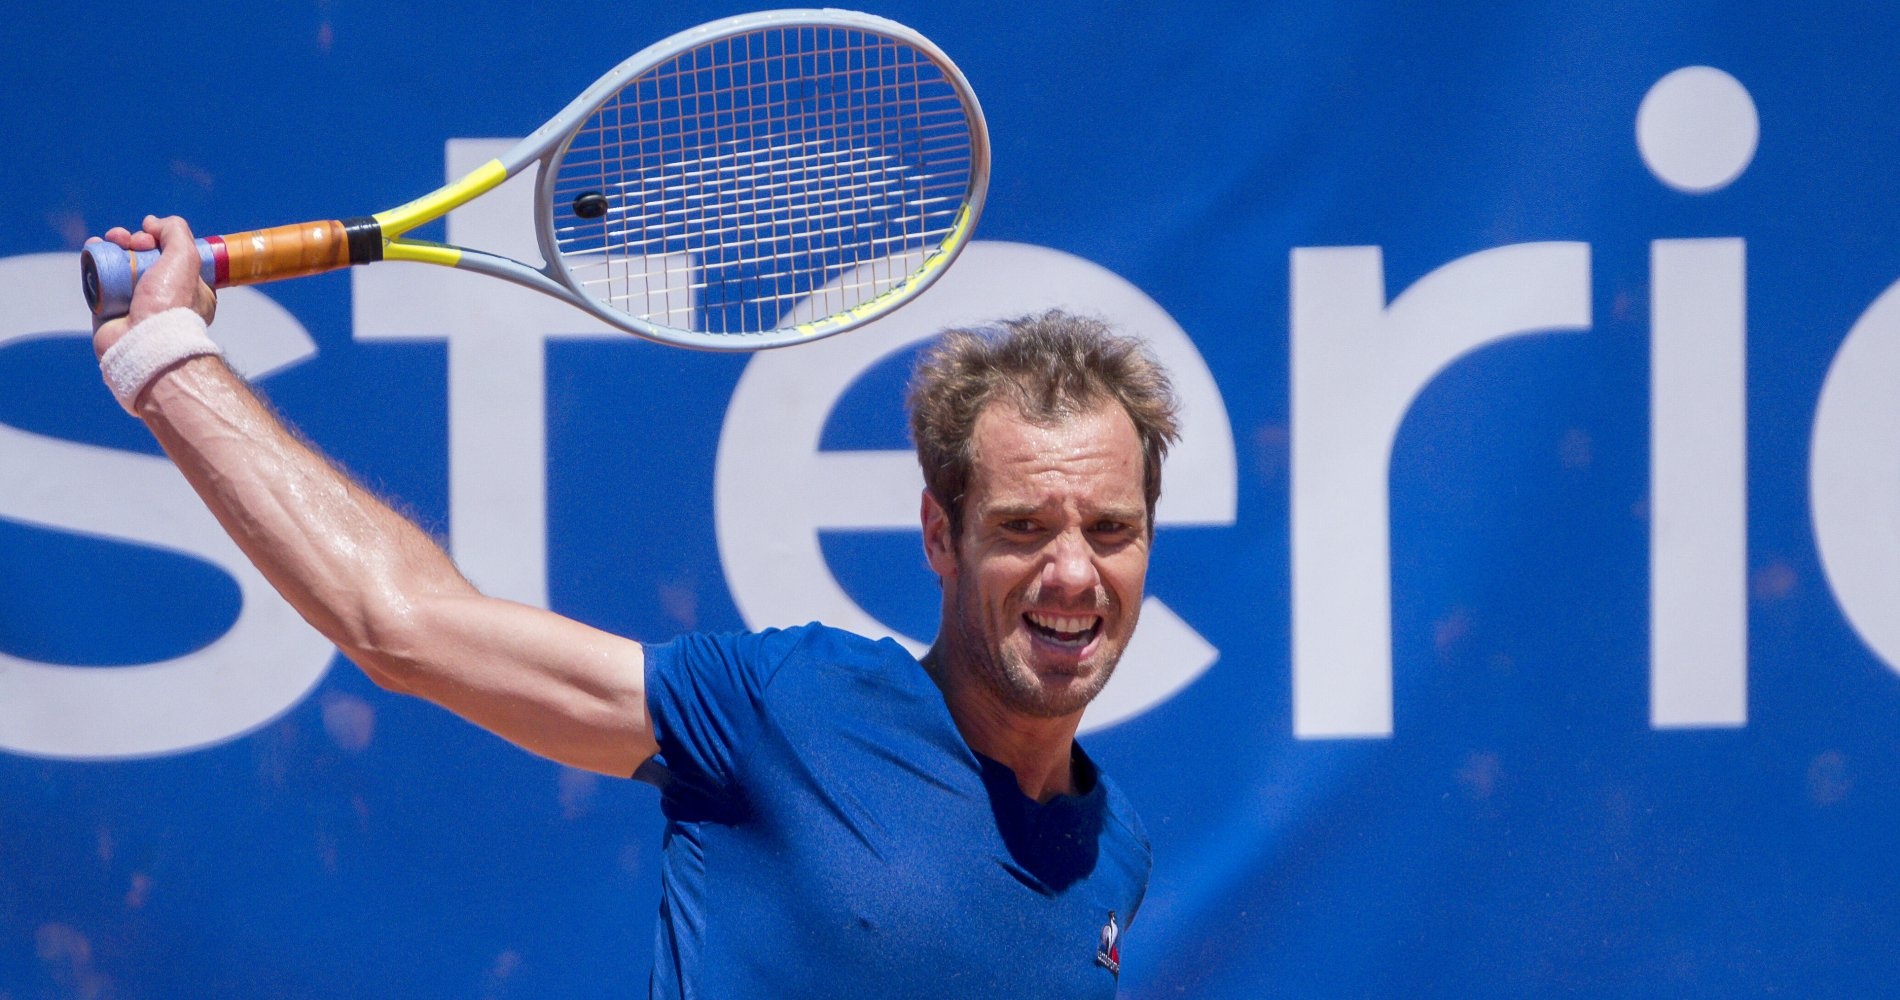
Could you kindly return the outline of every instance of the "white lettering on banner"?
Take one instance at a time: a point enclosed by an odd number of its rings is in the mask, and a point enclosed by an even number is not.
[[[557,299],[501,281],[427,264],[390,262],[352,270],[353,335],[358,340],[444,341],[448,347],[449,547],[462,571],[488,594],[539,607],[548,607],[546,516],[545,343],[554,339],[628,339],[628,335]],[[531,262],[541,257],[531,227],[534,174],[525,173],[447,215],[448,241]],[[455,180],[515,145],[508,139],[451,139],[446,146],[446,176]]]
[[[1386,306],[1379,248],[1297,248],[1292,255],[1292,507],[1294,732],[1299,737],[1386,737],[1392,730],[1388,469],[1393,439],[1412,401],[1431,379],[1462,354],[1508,336],[1590,326],[1590,252],[1585,244],[1530,244],[1487,251],[1444,265]],[[1746,718],[1746,570],[1745,249],[1741,239],[1657,240],[1652,248],[1651,724],[1656,728],[1744,724]],[[1658,80],[1637,110],[1637,142],[1645,163],[1665,185],[1692,195],[1721,190],[1745,172],[1758,143],[1758,120],[1752,98],[1735,78],[1711,67],[1686,67]]]
[[[1428,274],[1387,305],[1381,251],[1378,247],[1298,248],[1291,254],[1291,528],[1294,733],[1302,737],[1388,737],[1392,730],[1392,684],[1388,472],[1393,443],[1411,401],[1457,358],[1488,344],[1531,333],[1587,329],[1591,322],[1589,245],[1580,243],[1533,243],[1495,248],[1455,260]]]
[[[1745,246],[1740,239],[1656,240],[1651,264],[1650,717],[1654,728],[1745,724],[1747,713],[1747,591],[1745,315]]]
[[[1744,86],[1731,75],[1709,66],[1688,66],[1674,71],[1657,80],[1639,104],[1636,117],[1636,137],[1639,153],[1651,172],[1667,186],[1688,194],[1704,194],[1719,190],[1734,182],[1751,162],[1759,142],[1759,118],[1754,102]]]
[[[820,436],[834,405],[859,376],[881,360],[945,329],[1060,307],[1099,316],[1147,342],[1173,375],[1183,402],[1183,437],[1169,456],[1157,525],[1228,525],[1235,520],[1237,483],[1231,430],[1219,391],[1196,347],[1169,315],[1135,286],[1089,261],[1040,246],[976,241],[953,268],[916,302],[851,334],[753,357],[735,389],[722,430],[714,485],[719,549],[733,598],[750,627],[819,620],[871,636],[892,636],[919,654],[925,643],[897,634],[862,609],[833,577],[820,547],[821,531],[917,529],[922,480],[912,451],[820,451]],[[1136,716],[1176,693],[1210,667],[1219,653],[1157,597],[1149,596],[1120,671],[1084,717],[1084,729],[1100,728]]]
[[[1654,728],[1745,725],[1747,714],[1746,250],[1742,239],[1659,240],[1652,244],[1651,282],[1650,717]],[[1711,193],[1734,183],[1751,163],[1759,141],[1759,120],[1752,98],[1738,80],[1711,66],[1690,66],[1666,74],[1647,92],[1637,112],[1637,146],[1646,165],[1664,185],[1693,196]]]
[[[1290,255],[1291,502],[1293,734],[1301,738],[1390,736],[1393,722],[1388,474],[1392,442],[1413,399],[1456,358],[1505,338],[1590,328],[1591,258],[1587,243],[1498,246],[1445,264],[1387,303],[1380,247],[1295,248]],[[1236,518],[1235,452],[1224,404],[1204,360],[1174,320],[1136,287],[1088,261],[1039,246],[979,242],[919,301],[852,334],[752,358],[730,400],[715,463],[715,526],[728,586],[746,622],[756,627],[818,618],[872,635],[892,635],[848,594],[824,561],[822,531],[916,530],[921,479],[910,451],[820,451],[820,435],[835,405],[864,371],[943,328],[1060,306],[1096,313],[1145,338],[1174,373],[1185,404],[1184,438],[1170,457],[1158,525],[1230,525]],[[173,551],[217,565],[237,582],[244,602],[237,623],[210,645],[174,660],[106,669],[39,663],[0,653],[0,751],[76,759],[112,759],[178,752],[239,736],[294,706],[321,679],[334,651],[267,586],[164,459],[0,428],[0,516],[29,525]],[[1743,726],[1747,722],[1745,244],[1738,238],[1655,240],[1651,260],[1651,727]],[[353,271],[354,336],[364,340],[442,340],[448,347],[451,547],[463,568],[490,593],[546,607],[545,342],[559,338],[625,338],[578,309],[502,282],[431,266],[393,263]],[[1810,485],[1814,532],[1823,570],[1852,627],[1890,668],[1900,671],[1900,442],[1900,282],[1861,315],[1833,361],[1814,416]],[[1695,66],[1659,80],[1639,111],[1638,150],[1663,184],[1692,195],[1720,190],[1746,171],[1759,125],[1747,91],[1721,71]],[[1085,717],[1085,729],[1112,725],[1155,707],[1203,674],[1220,654],[1158,596],[1149,596],[1124,668]],[[0,258],[0,286],[13,306],[0,325],[0,346],[36,337],[79,336],[69,253]],[[299,323],[258,290],[225,290],[218,333],[235,368],[261,377],[314,355],[314,345]],[[531,180],[516,179],[448,216],[449,239],[531,260],[539,255],[519,225],[530,214]],[[456,139],[447,144],[447,174],[458,177],[512,142]]]
[[[175,468],[166,459],[52,438],[0,424],[0,513],[0,517],[49,529],[168,550],[211,563],[235,579],[243,600],[238,620],[212,644],[168,661],[108,668],[46,664],[0,653],[0,750],[56,758],[102,760],[173,753],[230,739],[262,725],[299,702],[324,675],[334,650],[284,602],[230,541]],[[0,297],[10,304],[0,322],[0,345],[47,336],[89,338],[73,282],[73,254],[48,253],[0,259]],[[259,378],[315,355],[310,336],[292,316],[257,290],[234,288],[221,292],[218,334],[233,368]]]
[[[1900,408],[1895,388],[1900,385],[1900,281],[1888,287],[1859,318],[1837,352],[1821,390],[1812,431],[1810,480],[1812,524],[1820,561],[1840,607],[1859,636],[1892,669],[1900,671]]]

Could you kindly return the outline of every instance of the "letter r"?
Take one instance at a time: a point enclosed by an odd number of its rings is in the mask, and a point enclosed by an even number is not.
[[[1291,503],[1293,731],[1300,738],[1389,736],[1393,720],[1388,472],[1393,443],[1407,410],[1425,387],[1456,359],[1487,344],[1534,332],[1587,330],[1591,326],[1590,247],[1583,242],[1549,242],[1502,246],[1454,260],[1420,279],[1387,306],[1379,247],[1295,248],[1291,255]]]

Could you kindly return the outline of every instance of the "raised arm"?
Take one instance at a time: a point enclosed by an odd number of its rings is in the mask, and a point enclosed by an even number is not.
[[[194,356],[161,369],[129,402],[233,539],[286,599],[381,686],[421,696],[529,750],[573,766],[626,777],[657,751],[645,702],[643,652],[637,643],[536,608],[484,596],[472,588],[434,540],[356,483],[287,428],[217,356]],[[160,246],[163,255],[137,287],[128,317],[98,325],[93,346],[101,357],[140,322],[184,306],[210,322],[216,299],[200,280],[192,233],[183,220],[147,218],[140,234],[115,228],[106,239],[134,250]]]

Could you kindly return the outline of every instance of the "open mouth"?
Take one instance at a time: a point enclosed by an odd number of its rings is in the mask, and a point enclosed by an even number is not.
[[[1061,615],[1027,611],[1023,617],[1031,632],[1039,638],[1057,645],[1080,648],[1092,641],[1102,628],[1103,618],[1098,615]]]

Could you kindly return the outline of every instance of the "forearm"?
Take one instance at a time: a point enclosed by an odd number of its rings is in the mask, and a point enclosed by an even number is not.
[[[153,384],[138,402],[138,414],[237,544],[302,615],[382,683],[408,688],[398,675],[411,663],[405,636],[423,601],[473,593],[441,548],[405,518],[368,493],[290,431],[218,358],[197,358],[177,367]]]
[[[143,421],[241,550],[300,613],[382,686],[422,696],[528,749],[575,766],[625,776],[656,751],[644,697],[644,656],[639,644],[534,607],[483,597],[463,578],[439,545],[293,434],[214,353],[217,348],[187,327],[161,318],[183,306],[208,323],[215,314],[216,296],[200,279],[200,264],[189,227],[182,219],[147,217],[137,235],[115,227],[102,238],[129,252],[164,247],[137,285],[127,317],[98,319],[93,340],[115,395]]]
[[[296,609],[382,686],[423,697],[534,752],[576,766],[625,777],[656,751],[644,699],[643,654],[638,644],[540,609],[484,597],[461,576],[445,552],[413,523],[370,494],[289,430],[219,358],[203,357],[184,362],[163,375],[138,399],[137,412],[237,544]]]

